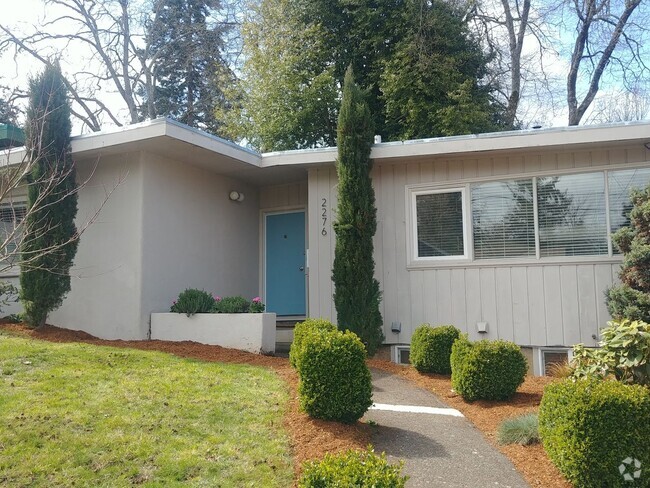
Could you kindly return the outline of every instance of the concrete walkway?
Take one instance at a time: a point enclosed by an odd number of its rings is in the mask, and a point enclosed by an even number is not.
[[[479,431],[459,412],[442,403],[435,395],[399,377],[373,368],[373,398],[377,408],[372,409],[365,415],[364,420],[376,422],[372,441],[377,453],[385,451],[390,461],[405,460],[404,473],[411,477],[406,487],[443,487],[466,488],[502,487],[522,488],[529,486],[507,458],[487,442]],[[429,407],[425,408],[411,408],[407,407]]]

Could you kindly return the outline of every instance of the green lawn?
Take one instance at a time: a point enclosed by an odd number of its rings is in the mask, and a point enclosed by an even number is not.
[[[274,373],[257,367],[201,362],[159,353],[75,344],[57,344],[14,337],[0,332],[0,486],[127,486],[135,484],[146,486],[247,486],[266,487],[291,485],[293,471],[288,439],[282,427],[282,418],[288,397],[286,387]]]

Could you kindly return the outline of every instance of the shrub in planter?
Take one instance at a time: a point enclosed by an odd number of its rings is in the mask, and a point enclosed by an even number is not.
[[[578,488],[589,487],[650,486],[650,389],[637,385],[627,385],[614,381],[589,379],[578,381],[567,380],[549,385],[545,388],[539,411],[539,429],[544,448],[552,461],[570,482]],[[640,471],[634,460],[641,462]],[[635,470],[640,477],[634,479]]]
[[[452,346],[456,339],[460,338],[460,331],[451,325],[432,327],[427,324],[423,324],[416,329],[411,340],[410,355],[410,362],[418,371],[422,372],[444,374],[451,374],[451,369],[450,359]]]
[[[240,296],[234,296],[230,297],[224,297],[214,301],[213,312],[218,313],[248,313],[250,308],[250,303],[244,298]]]
[[[303,339],[305,335],[313,331],[337,331],[337,326],[327,320],[319,318],[309,318],[302,322],[297,323],[294,328],[294,333],[289,355],[289,360],[292,367],[297,368],[301,356],[302,350]]]
[[[250,304],[249,311],[249,313],[263,313],[265,310],[265,305],[262,301],[260,297],[259,296],[253,298]]]
[[[361,487],[388,488],[403,488],[409,477],[401,476],[402,462],[393,466],[387,462],[385,454],[377,455],[370,449],[363,451],[352,450],[334,455],[328,453],[322,460],[306,462],[303,466],[303,472],[298,483],[299,488]]]
[[[514,343],[501,340],[491,341],[485,340],[472,343],[464,335],[453,344],[451,356],[452,375],[451,379],[453,387],[466,401],[483,400],[506,400],[513,396],[518,388],[523,382],[528,369],[526,361],[519,347]]]
[[[184,313],[188,316],[198,313],[210,313],[215,305],[215,301],[212,295],[203,290],[193,289],[187,289],[180,293],[176,301],[175,300],[169,312],[180,313]]]
[[[372,404],[372,388],[370,372],[365,362],[366,352],[364,345],[353,332],[317,330],[306,333],[302,338],[301,355],[297,365],[300,380],[299,387],[300,403],[305,412],[315,418],[352,423],[361,418]]]

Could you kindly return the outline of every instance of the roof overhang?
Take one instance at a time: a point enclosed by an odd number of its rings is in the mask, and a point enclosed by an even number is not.
[[[535,152],[568,148],[575,150],[588,147],[608,147],[633,143],[650,143],[650,121],[643,121],[615,124],[526,130],[404,141],[373,144],[370,157],[377,163],[414,160],[412,159],[459,157],[470,154],[488,153],[493,154],[513,152]],[[283,165],[309,165],[334,163],[337,155],[337,148],[324,148],[266,153],[262,155],[262,168]]]

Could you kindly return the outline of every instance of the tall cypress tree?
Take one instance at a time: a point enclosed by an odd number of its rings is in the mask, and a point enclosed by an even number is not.
[[[349,67],[345,76],[342,103],[339,115],[337,134],[338,156],[337,162],[338,186],[338,217],[334,225],[336,240],[333,279],[335,286],[334,300],[339,328],[350,330],[358,335],[366,346],[369,355],[373,355],[383,339],[382,318],[379,310],[380,294],[378,281],[374,278],[373,239],[377,226],[375,200],[370,174],[372,166],[369,156],[373,137],[372,117],[364,93],[354,82],[352,67]]]
[[[46,67],[43,73],[30,81],[29,105],[27,110],[26,139],[27,156],[32,167],[29,177],[28,201],[29,209],[25,224],[21,253],[20,297],[25,311],[26,321],[33,326],[43,326],[49,312],[59,307],[70,288],[69,271],[78,246],[77,232],[74,221],[77,211],[76,177],[70,149],[71,128],[70,109],[63,77],[59,65]]]

